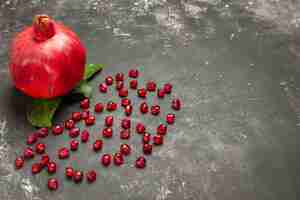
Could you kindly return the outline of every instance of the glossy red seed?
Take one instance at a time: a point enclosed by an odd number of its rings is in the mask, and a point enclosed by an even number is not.
[[[175,110],[180,110],[181,108],[181,103],[180,99],[176,98],[177,99],[173,99],[171,103],[171,107]]]
[[[86,110],[81,113],[81,117],[84,121],[86,119],[90,116],[90,112],[87,110]]]
[[[152,153],[152,145],[147,143],[143,144],[143,150],[144,154],[148,155]]]
[[[160,113],[160,106],[158,105],[155,105],[151,106],[151,114],[154,115],[159,115]]]
[[[71,116],[74,121],[76,122],[81,120],[81,113],[79,112],[73,112]]]
[[[49,190],[53,190],[53,191],[58,189],[59,185],[58,180],[55,178],[50,178],[49,180],[48,178],[48,182],[47,185]]]
[[[27,137],[26,142],[27,145],[31,145],[37,142],[38,138],[38,137],[37,133],[33,133],[31,134]]]
[[[109,154],[104,154],[101,158],[101,162],[103,166],[107,167],[111,164],[112,156]]]
[[[103,112],[104,108],[104,104],[102,103],[97,103],[94,108],[94,110],[96,113],[100,113]]]
[[[74,175],[74,169],[71,167],[69,166],[65,168],[65,175],[68,179],[72,179]]]
[[[86,178],[88,182],[88,183],[92,183],[96,181],[97,175],[96,171],[95,170],[91,170],[86,173]]]
[[[75,151],[77,150],[79,145],[79,141],[75,140],[71,140],[70,143],[70,150]]]
[[[140,157],[139,156],[135,162],[136,169],[137,168],[142,169],[146,167],[146,161],[145,157],[141,156]]]
[[[130,133],[129,129],[123,129],[122,131],[121,129],[120,135],[120,139],[122,139],[126,140],[130,138]]]
[[[65,123],[65,128],[67,129],[71,129],[75,127],[75,121],[71,119],[68,119]]]
[[[160,98],[164,98],[165,94],[165,93],[164,89],[158,89],[157,92],[157,97]]]
[[[82,181],[83,177],[83,172],[78,170],[74,171],[73,177],[73,181],[76,183],[80,183]]]
[[[167,114],[166,118],[166,122],[169,124],[174,124],[175,120],[176,119],[175,114],[170,113],[168,114]]]
[[[129,85],[131,89],[137,89],[138,85],[138,81],[134,79],[135,80],[130,80]]]
[[[147,90],[145,88],[141,88],[137,90],[137,92],[138,96],[142,98],[146,98],[147,94]]]
[[[74,138],[78,137],[80,134],[80,129],[77,127],[70,129],[69,132],[69,137]]]
[[[128,105],[124,108],[124,112],[126,116],[130,116],[132,114],[133,106],[132,105]]]
[[[111,111],[109,112],[114,111],[117,109],[117,104],[115,102],[109,101],[106,106],[107,111]]]
[[[125,129],[129,129],[131,126],[131,120],[127,118],[123,118],[125,119],[122,119],[121,123],[121,127]]]
[[[65,159],[69,157],[69,150],[67,148],[63,147],[58,150],[58,155],[59,159]]]
[[[120,149],[120,153],[121,153],[126,156],[130,154],[131,152],[131,147],[127,144],[121,144]]]
[[[165,124],[160,124],[157,128],[157,134],[160,135],[166,135],[167,131],[167,126],[163,125]]]
[[[131,100],[127,98],[122,98],[121,103],[122,106],[125,107],[129,105],[131,105]]]
[[[83,99],[80,103],[80,108],[84,109],[88,109],[90,105],[90,102],[88,98]]]
[[[29,159],[33,158],[35,154],[34,153],[33,149],[29,147],[28,146],[25,150],[24,148],[23,154],[24,158]]]
[[[110,116],[106,116],[105,119],[105,125],[106,127],[110,127],[114,125],[113,124],[114,119],[112,115],[108,115]]]
[[[45,152],[46,146],[44,143],[39,143],[35,145],[35,152],[39,154],[43,154]]]
[[[163,89],[165,93],[166,94],[170,94],[172,91],[172,86],[173,88],[172,84],[168,83],[166,83],[165,85],[164,83]]]
[[[102,83],[100,84],[99,84],[98,88],[100,92],[105,93],[107,92],[108,86],[107,87],[106,83]]]
[[[105,83],[109,86],[113,84],[113,77],[111,76],[109,76],[105,78]]]
[[[118,73],[117,73],[115,77],[116,81],[124,81],[124,74],[120,72]]]
[[[122,81],[117,81],[116,84],[116,90],[119,90],[123,88],[124,86],[124,82]]]
[[[21,169],[24,165],[24,159],[21,157],[19,157],[15,159],[15,168],[17,169]]]
[[[95,124],[96,119],[95,116],[91,115],[86,119],[85,118],[85,122],[86,126],[90,126]]]
[[[145,144],[150,142],[151,140],[151,134],[147,133],[144,133],[143,135],[142,142]]]
[[[32,174],[36,174],[41,172],[42,168],[41,164],[39,163],[33,163],[31,167],[31,170]]]
[[[57,166],[55,162],[49,162],[47,165],[47,172],[50,174],[56,173],[57,170]]]
[[[59,125],[54,125],[56,126],[52,127],[52,134],[55,136],[61,135],[62,134],[64,130],[63,126]]]
[[[122,154],[120,153],[116,153],[113,158],[114,162],[115,165],[118,166],[122,165],[124,163],[124,159]]]
[[[81,140],[84,144],[85,143],[89,140],[89,135],[90,135],[88,131],[87,130],[83,130],[81,133]]]
[[[162,145],[163,143],[163,136],[161,135],[154,135],[153,138],[153,143],[156,145]]]
[[[41,158],[40,162],[42,166],[43,167],[47,166],[48,162],[49,164],[50,159],[49,155],[45,154],[41,156]]]
[[[40,128],[36,133],[39,138],[44,138],[48,136],[49,132],[48,128],[44,127],[45,128]]]
[[[146,129],[146,127],[141,123],[137,123],[136,128],[136,132],[140,134],[141,134],[145,133]]]
[[[131,78],[137,78],[139,74],[139,71],[136,69],[130,69],[128,73],[128,76]]]
[[[93,144],[93,150],[96,152],[101,150],[103,146],[103,141],[98,139],[99,140],[95,140],[95,142]]]
[[[104,128],[102,132],[103,137],[107,138],[111,138],[113,135],[113,129],[110,127],[106,127],[108,128]]]
[[[156,90],[156,83],[153,81],[148,81],[146,85],[148,91],[152,92]]]
[[[120,97],[127,97],[128,95],[128,90],[127,89],[123,87],[123,88],[120,89],[118,93]]]
[[[149,109],[147,103],[146,102],[142,102],[140,105],[140,111],[142,114],[146,114],[147,113]]]

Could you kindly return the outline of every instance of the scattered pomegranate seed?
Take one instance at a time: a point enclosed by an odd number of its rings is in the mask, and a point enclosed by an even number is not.
[[[161,135],[157,135],[153,136],[153,143],[156,145],[162,145],[163,143],[163,136]]]
[[[146,102],[142,102],[140,105],[140,112],[144,114],[146,114],[147,113],[149,109],[147,103]]]
[[[71,129],[75,127],[75,121],[71,119],[68,119],[65,123],[65,128],[67,129]]]
[[[167,131],[167,126],[163,125],[165,124],[160,124],[157,128],[157,134],[160,135],[166,135]]]
[[[151,114],[154,115],[159,115],[160,111],[160,106],[158,105],[155,105],[151,106]]]
[[[146,161],[145,157],[141,156],[140,157],[139,156],[135,162],[136,169],[137,168],[142,169],[146,167]]]
[[[168,114],[167,114],[166,118],[166,122],[169,124],[174,124],[175,120],[175,114],[170,113]]]
[[[54,162],[49,162],[47,165],[47,172],[50,174],[56,173],[57,167],[56,163]]]
[[[77,127],[70,129],[69,132],[69,137],[74,138],[78,137],[80,134],[80,129]]]
[[[166,85],[165,83],[163,87],[165,94],[170,94],[172,91],[172,87],[173,87],[170,83],[166,83]]]
[[[106,127],[108,128],[104,128],[102,132],[103,137],[107,138],[111,138],[113,135],[113,129],[110,127]]]
[[[120,153],[121,153],[126,156],[130,154],[131,153],[131,149],[129,145],[127,144],[121,144],[120,149]]]
[[[39,163],[33,163],[31,167],[31,170],[32,174],[36,174],[41,172],[42,168],[41,164]]]
[[[90,105],[90,102],[88,98],[83,99],[80,103],[80,108],[84,109],[88,109]]]
[[[98,85],[100,86],[98,87],[100,92],[105,93],[107,92],[108,86],[107,87],[106,83],[102,83]]]
[[[131,126],[131,120],[127,118],[123,118],[125,119],[122,119],[121,124],[122,128],[127,129],[129,129]]]
[[[97,174],[95,170],[91,170],[86,173],[86,177],[88,182],[91,183],[95,182],[97,177]]]
[[[121,129],[120,135],[120,139],[122,139],[126,140],[130,138],[130,133],[129,129],[123,129],[122,131]]]
[[[136,128],[136,132],[140,134],[141,134],[145,133],[146,129],[146,127],[141,123],[137,123]]]
[[[97,103],[94,108],[94,110],[96,113],[100,113],[103,112],[104,108],[104,104],[102,103]]]
[[[160,98],[164,98],[165,94],[165,91],[162,89],[158,89],[157,92],[157,97]]]
[[[122,87],[119,91],[119,96],[122,97],[127,97],[128,95],[128,90],[127,89],[123,87],[123,89]]]
[[[142,98],[146,98],[147,94],[147,90],[145,88],[141,88],[137,90],[137,92],[138,96]]]
[[[132,105],[128,105],[124,108],[124,112],[126,116],[130,116],[132,114],[133,106]]]
[[[156,83],[153,81],[148,81],[146,85],[148,91],[152,92],[156,90]]]
[[[26,142],[27,145],[31,145],[37,142],[38,138],[37,133],[33,133],[31,134],[27,137]]]
[[[107,111],[111,111],[109,112],[114,111],[117,109],[117,104],[111,101],[109,101],[106,106]]]
[[[112,156],[109,154],[104,154],[101,158],[101,162],[103,166],[107,167],[111,164]]]
[[[71,140],[70,143],[70,150],[72,151],[76,151],[77,150],[79,145],[79,141],[75,140]]]
[[[122,154],[120,153],[116,153],[113,158],[114,162],[115,165],[118,166],[122,165],[124,163],[124,159]]]
[[[21,169],[24,165],[24,159],[21,157],[19,157],[15,159],[15,168],[17,169]]]
[[[49,180],[48,178],[48,182],[47,185],[49,190],[53,190],[53,191],[58,189],[59,185],[58,180],[55,178],[50,178]]]
[[[73,177],[73,181],[76,183],[78,183],[82,181],[83,177],[83,172],[78,170],[74,171]]]
[[[64,129],[63,126],[59,125],[54,125],[56,126],[52,127],[52,134],[55,136],[57,136],[63,133]]]
[[[81,140],[84,144],[85,143],[89,140],[89,132],[87,130],[83,130],[81,133]]]
[[[65,147],[63,147],[58,150],[58,155],[59,159],[65,159],[69,157],[69,150]]]
[[[40,162],[42,166],[43,167],[47,166],[48,162],[49,164],[50,159],[49,155],[45,154],[41,156],[41,158]]]
[[[86,110],[81,113],[81,117],[84,121],[86,119],[90,116],[90,112],[87,110]]]
[[[72,179],[74,175],[74,169],[73,168],[68,166],[68,167],[65,168],[65,175],[68,179]]]
[[[139,74],[139,71],[136,69],[131,69],[130,71],[129,69],[128,76],[131,78],[137,78]]]
[[[33,158],[35,154],[34,153],[33,149],[29,147],[25,148],[27,149],[24,149],[23,155],[25,159],[29,159]]]
[[[72,115],[72,119],[76,122],[81,120],[81,113],[79,112],[73,112]]]
[[[152,145],[147,143],[143,144],[143,150],[144,154],[148,155],[152,153]]]
[[[111,127],[113,124],[114,119],[112,115],[108,115],[110,116],[106,116],[105,119],[105,126],[107,127]]]
[[[96,140],[93,144],[93,150],[96,152],[101,150],[103,146],[103,141],[101,140]]]
[[[89,115],[87,119],[85,119],[85,122],[86,126],[90,126],[95,124],[95,120],[96,120],[95,116],[91,115],[90,116]]]
[[[151,140],[151,134],[147,133],[144,133],[143,135],[142,142],[145,144],[150,142]]]
[[[122,81],[117,81],[116,84],[116,90],[121,90],[124,86],[124,82]]]
[[[45,152],[46,146],[44,143],[37,143],[35,146],[35,152],[39,154],[43,154]]]
[[[113,84],[113,77],[111,76],[109,76],[105,78],[105,83],[109,86]]]
[[[122,98],[121,103],[122,106],[125,107],[129,105],[131,105],[131,100],[127,98]]]
[[[124,74],[120,72],[118,73],[117,73],[115,77],[116,81],[124,81]]]
[[[44,127],[45,128],[40,128],[36,133],[39,138],[44,138],[48,136],[49,132],[48,128]]]
[[[180,99],[176,98],[177,99],[173,99],[171,103],[171,107],[175,110],[180,110],[181,108],[181,103]]]
[[[134,79],[135,80],[130,80],[129,84],[131,89],[137,89],[138,85],[138,81]]]

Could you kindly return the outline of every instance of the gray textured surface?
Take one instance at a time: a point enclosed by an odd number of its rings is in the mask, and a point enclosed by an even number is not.
[[[164,199],[189,200],[294,200],[299,199],[299,173],[300,165],[298,154],[300,150],[299,121],[300,108],[299,87],[299,52],[297,35],[298,29],[299,4],[295,1],[277,1],[265,0],[243,1],[199,0],[137,0],[133,1],[125,0],[58,0],[54,1],[30,0],[13,0],[0,2],[0,92],[0,200],[23,199],[90,199],[128,199],[132,200],[145,199],[166,200]],[[26,99],[15,92],[10,84],[7,71],[7,54],[8,44],[14,33],[31,23],[32,14],[47,13],[71,27],[79,34],[88,49],[89,63],[101,62],[109,67],[94,82],[95,89],[103,74],[111,74],[117,71],[125,71],[132,66],[144,65],[144,80],[154,79],[160,82],[171,81],[175,86],[175,94],[182,98],[185,106],[178,116],[178,122],[170,131],[165,145],[155,150],[153,156],[149,157],[147,169],[139,171],[131,166],[134,159],[140,152],[136,145],[139,139],[135,137],[131,142],[135,148],[134,153],[122,168],[103,169],[97,162],[97,155],[91,153],[87,147],[81,147],[79,152],[75,153],[73,159],[60,163],[61,169],[67,162],[84,169],[95,168],[100,174],[97,183],[90,186],[86,184],[75,185],[60,178],[63,183],[59,192],[49,193],[45,186],[48,175],[43,173],[35,177],[31,177],[29,169],[16,172],[12,164],[16,154],[24,147],[24,138],[33,130],[25,121],[24,110]],[[53,155],[56,148],[67,143],[67,137],[49,137],[46,141],[49,150]],[[64,119],[73,111],[78,109],[78,104],[64,106],[57,115],[57,121]],[[104,152],[114,152],[120,141],[116,139],[106,143]],[[143,120],[152,127],[159,121],[152,118],[142,119],[134,115],[133,120]],[[102,116],[93,130],[95,137],[101,126]],[[92,101],[104,101],[104,96],[98,94]]]

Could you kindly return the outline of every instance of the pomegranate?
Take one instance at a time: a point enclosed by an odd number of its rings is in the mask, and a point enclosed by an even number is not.
[[[92,183],[96,181],[97,175],[96,171],[95,170],[91,170],[86,173],[86,178],[88,182],[88,183]]]
[[[122,81],[117,81],[116,84],[116,90],[119,90],[123,88],[124,86],[124,82]]]
[[[111,127],[113,124],[114,119],[112,115],[108,115],[110,116],[106,116],[105,119],[105,126],[107,127]]]
[[[128,95],[128,90],[127,89],[123,87],[123,88],[120,89],[118,93],[120,97],[127,97]]]
[[[131,149],[129,145],[127,144],[121,144],[120,149],[120,153],[126,156],[130,154],[131,153]]]
[[[175,110],[180,110],[181,108],[181,103],[180,99],[176,98],[177,99],[173,99],[171,103],[171,107]]]
[[[141,156],[140,157],[139,156],[135,162],[136,169],[137,168],[142,169],[146,167],[146,161],[145,157]]]
[[[111,164],[112,156],[109,154],[104,154],[101,158],[101,162],[103,166],[107,167]]]
[[[47,165],[47,170],[49,174],[52,174],[56,172],[57,168],[57,166],[55,162],[49,162]]]
[[[90,102],[88,98],[84,98],[80,103],[80,108],[84,109],[88,109],[90,105]]]
[[[60,125],[54,125],[56,126],[52,127],[52,133],[54,136],[61,135],[63,133],[64,129],[64,127]]]
[[[110,127],[106,127],[108,128],[104,128],[102,132],[103,137],[107,138],[111,138],[113,135],[113,129]]]
[[[147,103],[146,102],[142,102],[140,105],[140,111],[142,114],[146,114],[147,113],[149,109]]]
[[[96,152],[101,150],[103,146],[103,141],[99,139],[97,140],[93,143],[93,150]]]
[[[81,133],[81,139],[82,143],[86,143],[89,139],[89,132],[87,130],[83,130]]]
[[[105,83],[109,86],[113,84],[113,77],[111,76],[107,76],[105,79]]]
[[[155,105],[151,106],[151,114],[154,115],[159,115],[160,111],[160,106],[158,105]]]
[[[137,89],[138,85],[138,81],[134,79],[135,80],[130,80],[129,84],[131,89]]]
[[[74,171],[73,177],[73,181],[76,183],[80,183],[82,181],[83,177],[83,172],[78,170],[76,171]]]
[[[109,101],[106,106],[107,111],[110,111],[111,112],[116,110],[117,108],[117,104],[114,102],[113,101]]]
[[[126,116],[130,116],[132,114],[133,106],[132,105],[128,105],[124,108],[124,112]]]
[[[124,163],[124,159],[122,154],[120,153],[116,153],[113,158],[114,162],[115,165],[118,166],[122,165]]]
[[[73,168],[68,166],[68,167],[65,168],[65,175],[68,179],[72,179],[74,175],[74,169]]]
[[[157,97],[161,99],[164,98],[165,94],[165,91],[162,89],[158,89],[157,92]]]
[[[15,159],[15,168],[17,169],[21,169],[24,165],[24,159],[21,157],[19,157]]]
[[[121,105],[124,107],[129,106],[127,105],[131,105],[131,100],[127,98],[123,98],[121,101]]]
[[[137,123],[136,128],[136,132],[140,134],[141,134],[145,133],[146,129],[147,128],[143,125],[145,124],[139,123]]]
[[[118,72],[115,77],[116,81],[124,81],[124,74],[120,72]]]
[[[150,143],[151,139],[151,134],[147,133],[144,133],[143,135],[142,142],[145,144]]]
[[[95,116],[91,115],[87,117],[89,118],[85,119],[85,123],[87,127],[88,126],[94,125],[96,120]]]
[[[127,118],[123,118],[125,119],[122,119],[121,124],[122,128],[127,129],[129,129],[131,126],[131,120]]]
[[[85,120],[90,116],[90,112],[87,110],[86,110],[81,113],[81,117],[84,121]]]
[[[49,164],[50,159],[49,155],[45,154],[41,156],[41,158],[40,163],[41,163],[43,167],[47,166],[48,162]]]
[[[39,138],[44,138],[48,136],[49,132],[48,128],[44,127],[45,128],[40,128],[36,133]]]
[[[147,94],[147,90],[145,88],[141,88],[137,90],[137,92],[138,96],[142,98],[146,98]]]
[[[160,135],[166,135],[167,131],[167,126],[163,125],[165,124],[160,124],[157,128],[157,134]]]
[[[69,137],[74,138],[78,137],[80,134],[80,130],[77,126],[76,128],[73,128],[69,130]]]
[[[35,146],[35,152],[39,154],[43,154],[45,152],[46,146],[44,143],[37,143]]]
[[[47,185],[49,190],[57,190],[59,186],[58,180],[55,178],[50,178],[49,180],[48,178],[48,182]]]
[[[161,135],[157,135],[153,136],[153,143],[156,145],[162,145],[163,143],[163,136]]]
[[[36,174],[41,172],[42,168],[42,167],[40,163],[33,163],[31,167],[32,174]]]
[[[154,92],[156,89],[156,83],[153,81],[148,81],[146,85],[148,91],[150,92]]]
[[[81,120],[81,113],[79,112],[73,112],[72,115],[72,119],[76,122]]]
[[[139,71],[136,69],[131,69],[130,71],[129,69],[128,76],[131,78],[137,78],[139,74]]]
[[[100,84],[99,85],[99,91],[103,93],[106,93],[108,88],[109,87],[105,84],[107,83],[102,83]]]
[[[35,154],[34,153],[33,149],[29,147],[28,147],[23,151],[23,155],[25,159],[29,159],[33,158]]]
[[[122,131],[121,129],[120,135],[120,139],[126,140],[130,138],[130,130],[128,129],[123,129]]]
[[[65,128],[67,129],[71,129],[75,127],[75,121],[71,119],[68,119],[65,123]]]
[[[166,83],[165,85],[164,83],[163,89],[165,93],[166,94],[170,94],[172,91],[172,87],[173,87],[170,83]]]
[[[71,140],[70,143],[70,150],[72,151],[76,151],[77,150],[79,145],[79,141],[75,140]]]
[[[97,103],[94,108],[94,111],[97,113],[101,113],[104,109],[104,104],[102,103]]]
[[[63,147],[58,150],[58,155],[59,159],[65,159],[69,157],[69,150],[65,147]]]
[[[144,154],[148,155],[152,153],[152,145],[147,143],[146,142],[143,146],[143,150]]]
[[[38,138],[38,134],[37,133],[33,133],[31,134],[27,137],[26,142],[27,145],[31,145],[37,142]]]
[[[175,120],[175,114],[169,113],[168,113],[166,117],[166,122],[169,124],[174,124]]]

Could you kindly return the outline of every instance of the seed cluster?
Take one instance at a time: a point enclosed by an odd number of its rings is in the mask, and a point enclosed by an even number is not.
[[[146,167],[146,158],[144,155],[151,155],[156,146],[163,145],[165,137],[168,131],[168,126],[175,123],[176,118],[174,113],[167,113],[164,118],[165,123],[160,123],[156,129],[156,133],[149,133],[145,124],[139,122],[133,123],[130,117],[134,109],[144,115],[162,116],[163,112],[162,108],[157,104],[149,105],[146,100],[151,93],[155,94],[157,99],[164,99],[166,95],[172,94],[173,86],[168,82],[161,87],[153,80],[147,81],[145,87],[140,86],[138,79],[140,72],[136,69],[131,69],[128,73],[128,84],[126,84],[126,78],[124,73],[120,72],[114,76],[107,76],[104,80],[98,87],[100,93],[107,93],[110,88],[114,88],[121,99],[119,103],[113,101],[103,102],[97,102],[93,107],[93,114],[90,110],[92,106],[89,98],[83,99],[80,103],[81,111],[73,112],[71,116],[64,123],[54,125],[51,129],[45,128],[41,128],[28,136],[26,142],[28,146],[24,149],[23,154],[15,159],[15,169],[22,169],[26,161],[32,159],[36,156],[40,156],[40,160],[31,165],[32,174],[38,174],[44,169],[51,175],[56,173],[59,166],[57,160],[68,159],[73,152],[78,150],[81,145],[89,143],[90,139],[90,133],[87,128],[96,124],[96,117],[105,111],[109,113],[104,119],[104,127],[99,131],[99,135],[104,139],[95,139],[91,144],[91,148],[95,153],[102,151],[106,139],[112,138],[114,134],[113,127],[116,126],[120,127],[119,138],[124,142],[120,146],[118,152],[112,154],[104,153],[99,158],[99,164],[105,167],[112,165],[119,166],[123,165],[126,157],[130,155],[132,151],[131,146],[126,143],[132,136],[131,130],[135,130],[136,134],[141,136],[141,147],[143,154],[136,158],[134,165],[137,169],[142,169]],[[66,132],[70,139],[68,146],[60,147],[57,151],[57,159],[51,158],[47,153],[47,146],[39,140],[48,137],[50,131],[54,137],[61,135]],[[87,182],[91,184],[96,181],[97,173],[94,169],[84,172],[71,166],[65,167],[65,177],[75,183],[81,183],[85,177]],[[49,178],[47,185],[50,191],[59,189],[59,182],[57,178]],[[134,90],[136,95],[143,100],[138,105],[134,105],[132,101],[128,96],[130,90]],[[173,98],[170,103],[170,108],[178,112],[181,108],[181,101],[177,98]],[[125,116],[121,119],[120,123],[116,121],[111,113],[118,109],[122,109]],[[81,121],[85,124],[87,129],[81,130],[76,125]]]

